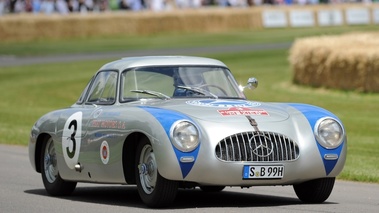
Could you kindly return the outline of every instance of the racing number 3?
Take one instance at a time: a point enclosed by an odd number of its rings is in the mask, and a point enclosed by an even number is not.
[[[75,137],[77,130],[77,122],[76,120],[72,120],[67,128],[71,130],[72,126],[74,126],[74,130],[70,137],[66,139],[70,139],[72,141],[73,147],[71,152],[69,149],[69,147],[66,147],[66,149],[68,157],[72,159],[74,157],[76,149],[76,141]]]
[[[78,161],[79,157],[81,144],[82,118],[82,112],[77,112],[68,117],[68,118],[65,122],[64,129],[63,127],[62,142],[62,146],[63,156],[65,161],[67,165],[70,169],[74,169],[74,168]]]

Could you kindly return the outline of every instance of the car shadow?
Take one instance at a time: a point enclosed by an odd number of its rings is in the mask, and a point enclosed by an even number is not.
[[[180,189],[175,200],[167,209],[178,209],[223,207],[265,207],[282,206],[299,205],[304,204],[296,198],[271,195],[264,195],[251,193],[230,191],[226,190],[219,192],[204,192],[199,189]],[[117,206],[121,206],[148,209],[141,200],[138,194],[137,188],[134,186],[102,186],[100,185],[96,187],[77,187],[72,195],[57,198],[59,199],[65,199],[78,202],[83,202]],[[30,190],[26,190],[25,193],[43,196],[49,196],[44,189],[34,189]],[[324,202],[323,205],[328,204],[333,204],[330,202]]]

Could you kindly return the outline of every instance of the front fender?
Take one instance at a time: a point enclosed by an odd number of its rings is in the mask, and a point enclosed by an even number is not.
[[[347,139],[346,132],[343,126],[342,127],[345,133],[343,141],[340,146],[333,149],[326,149],[325,147],[321,146],[316,137],[313,135],[314,139],[316,142],[319,153],[323,163],[326,175],[333,177],[338,175],[342,170],[344,166],[346,160],[347,146]],[[292,109],[288,109],[289,112],[290,110],[293,117],[300,114],[305,117],[308,122],[310,130],[313,134],[316,124],[319,119],[326,117],[330,117],[335,119],[340,122],[341,125],[343,125],[341,121],[338,117],[329,111],[319,107],[305,104],[289,103],[288,106]],[[335,156],[332,158],[328,157],[330,156]]]
[[[53,137],[55,134],[57,121],[61,112],[62,111],[58,110],[44,115],[36,121],[31,130],[28,146],[29,160],[31,164],[33,169],[39,173],[39,169],[37,163],[39,155],[42,151],[37,149],[42,146],[39,146],[39,142],[40,144],[42,139],[40,136],[43,134],[47,134]]]
[[[191,122],[196,125],[194,121],[189,117],[181,113],[171,110],[163,109],[152,107],[139,107],[148,112],[152,117],[154,122],[150,124],[154,126],[152,130],[154,138],[152,142],[154,151],[158,165],[158,169],[161,175],[167,179],[176,180],[183,180],[188,174],[191,170],[195,162],[199,152],[200,145],[194,150],[190,152],[183,152],[175,148],[171,142],[170,137],[170,131],[172,126],[178,121],[183,120],[187,120]],[[201,130],[198,128],[199,132]]]

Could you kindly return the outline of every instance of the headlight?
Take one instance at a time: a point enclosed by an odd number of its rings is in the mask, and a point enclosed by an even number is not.
[[[324,147],[328,149],[333,149],[339,146],[342,142],[344,138],[344,134],[345,134],[342,126],[339,122],[332,118],[328,117],[327,118],[323,118],[317,121],[314,132],[319,143]]]
[[[179,121],[172,126],[171,131],[171,139],[174,146],[181,151],[185,152],[189,152],[192,151],[198,146],[199,142],[199,134],[197,129],[196,126],[188,121]]]

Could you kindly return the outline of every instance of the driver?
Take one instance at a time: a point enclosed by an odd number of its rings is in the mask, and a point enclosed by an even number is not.
[[[178,88],[177,86],[185,86],[195,88],[200,88],[205,84],[202,72],[190,67],[180,67],[179,70],[175,71],[173,76],[175,89],[173,96],[195,96],[199,95],[199,94],[193,91],[182,88]]]

